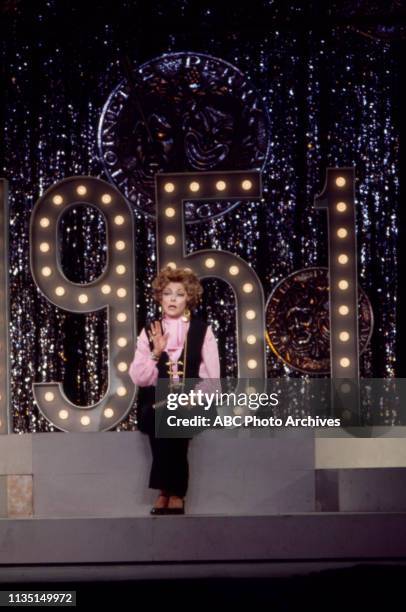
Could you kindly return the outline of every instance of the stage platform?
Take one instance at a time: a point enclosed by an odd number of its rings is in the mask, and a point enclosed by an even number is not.
[[[75,580],[80,581],[214,577],[271,576],[289,575],[329,568],[345,567],[361,563],[406,563],[406,513],[313,513],[273,516],[182,516],[62,519],[0,519],[0,582],[21,582]]]
[[[156,493],[148,488],[150,453],[147,438],[138,432],[106,432],[98,434],[29,434],[2,436],[0,450],[0,582],[79,581],[220,577],[253,577],[289,575],[363,563],[406,563],[406,475],[403,438],[361,440],[353,439],[315,439],[311,432],[305,436],[289,432],[279,438],[266,437],[262,431],[253,436],[205,432],[192,441],[189,456],[191,478],[185,516],[150,516],[149,511]]]

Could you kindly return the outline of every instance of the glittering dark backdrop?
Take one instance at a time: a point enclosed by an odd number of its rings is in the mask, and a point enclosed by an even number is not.
[[[97,131],[100,114],[109,94],[124,77],[122,59],[126,55],[134,68],[166,52],[189,51],[206,53],[229,62],[251,78],[269,115],[269,155],[264,174],[264,202],[244,203],[208,223],[188,225],[188,250],[222,247],[250,261],[263,283],[266,299],[278,281],[299,268],[327,265],[326,219],[312,208],[314,195],[323,187],[326,166],[356,165],[357,213],[360,282],[372,304],[375,321],[373,337],[361,360],[363,376],[385,377],[398,375],[397,299],[399,252],[399,100],[396,94],[401,75],[399,51],[403,34],[391,12],[399,3],[385,3],[387,12],[380,13],[380,3],[370,3],[367,16],[363,2],[248,2],[242,9],[182,1],[148,3],[95,1],[87,14],[79,3],[48,0],[29,3],[10,0],[0,3],[3,28],[1,34],[1,161],[2,175],[10,181],[10,259],[12,403],[15,432],[51,431],[55,429],[41,416],[33,402],[31,386],[34,381],[63,380],[68,397],[80,405],[93,404],[104,391],[106,346],[104,313],[81,316],[65,313],[48,304],[34,286],[29,269],[29,218],[35,200],[55,181],[75,174],[90,174],[106,178],[98,156]],[[70,280],[87,283],[98,276],[105,260],[104,226],[97,214],[77,208],[65,217],[61,234],[64,271]],[[205,301],[201,310],[212,322],[219,341],[223,375],[235,375],[235,328],[233,295],[224,282],[205,281]],[[154,222],[134,206],[137,246],[138,325],[154,312],[148,284],[155,273]],[[297,375],[268,353],[269,376]],[[134,412],[118,429],[134,429]]]

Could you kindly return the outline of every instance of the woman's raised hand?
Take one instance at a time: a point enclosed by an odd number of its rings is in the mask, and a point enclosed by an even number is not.
[[[156,356],[159,357],[166,347],[169,336],[169,332],[163,335],[162,332],[160,323],[158,321],[155,321],[151,324],[151,328],[149,332],[149,339],[152,340],[154,346],[153,351]]]

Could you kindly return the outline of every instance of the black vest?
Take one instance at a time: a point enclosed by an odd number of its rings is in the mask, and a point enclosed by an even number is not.
[[[200,319],[192,317],[190,321],[189,329],[187,335],[187,348],[186,363],[184,363],[184,347],[179,359],[184,365],[177,368],[183,370],[185,379],[199,379],[199,370],[202,359],[201,355],[203,344],[207,329],[208,324]],[[154,433],[155,429],[155,415],[152,406],[156,400],[155,386],[149,386],[145,387],[139,387],[137,398],[137,424],[140,431],[147,434]],[[157,364],[159,379],[167,378],[169,381],[168,365],[169,357],[166,351],[163,351]],[[153,346],[152,341],[150,341],[150,347],[152,352]],[[146,329],[150,328],[150,324],[146,324]]]

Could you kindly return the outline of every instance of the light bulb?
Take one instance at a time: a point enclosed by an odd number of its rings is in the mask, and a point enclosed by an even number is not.
[[[52,200],[53,204],[57,205],[58,206],[62,204],[63,203],[63,199],[61,195],[55,195]]]
[[[214,267],[215,265],[215,260],[212,258],[206,258],[205,262],[205,266],[210,269]]]

